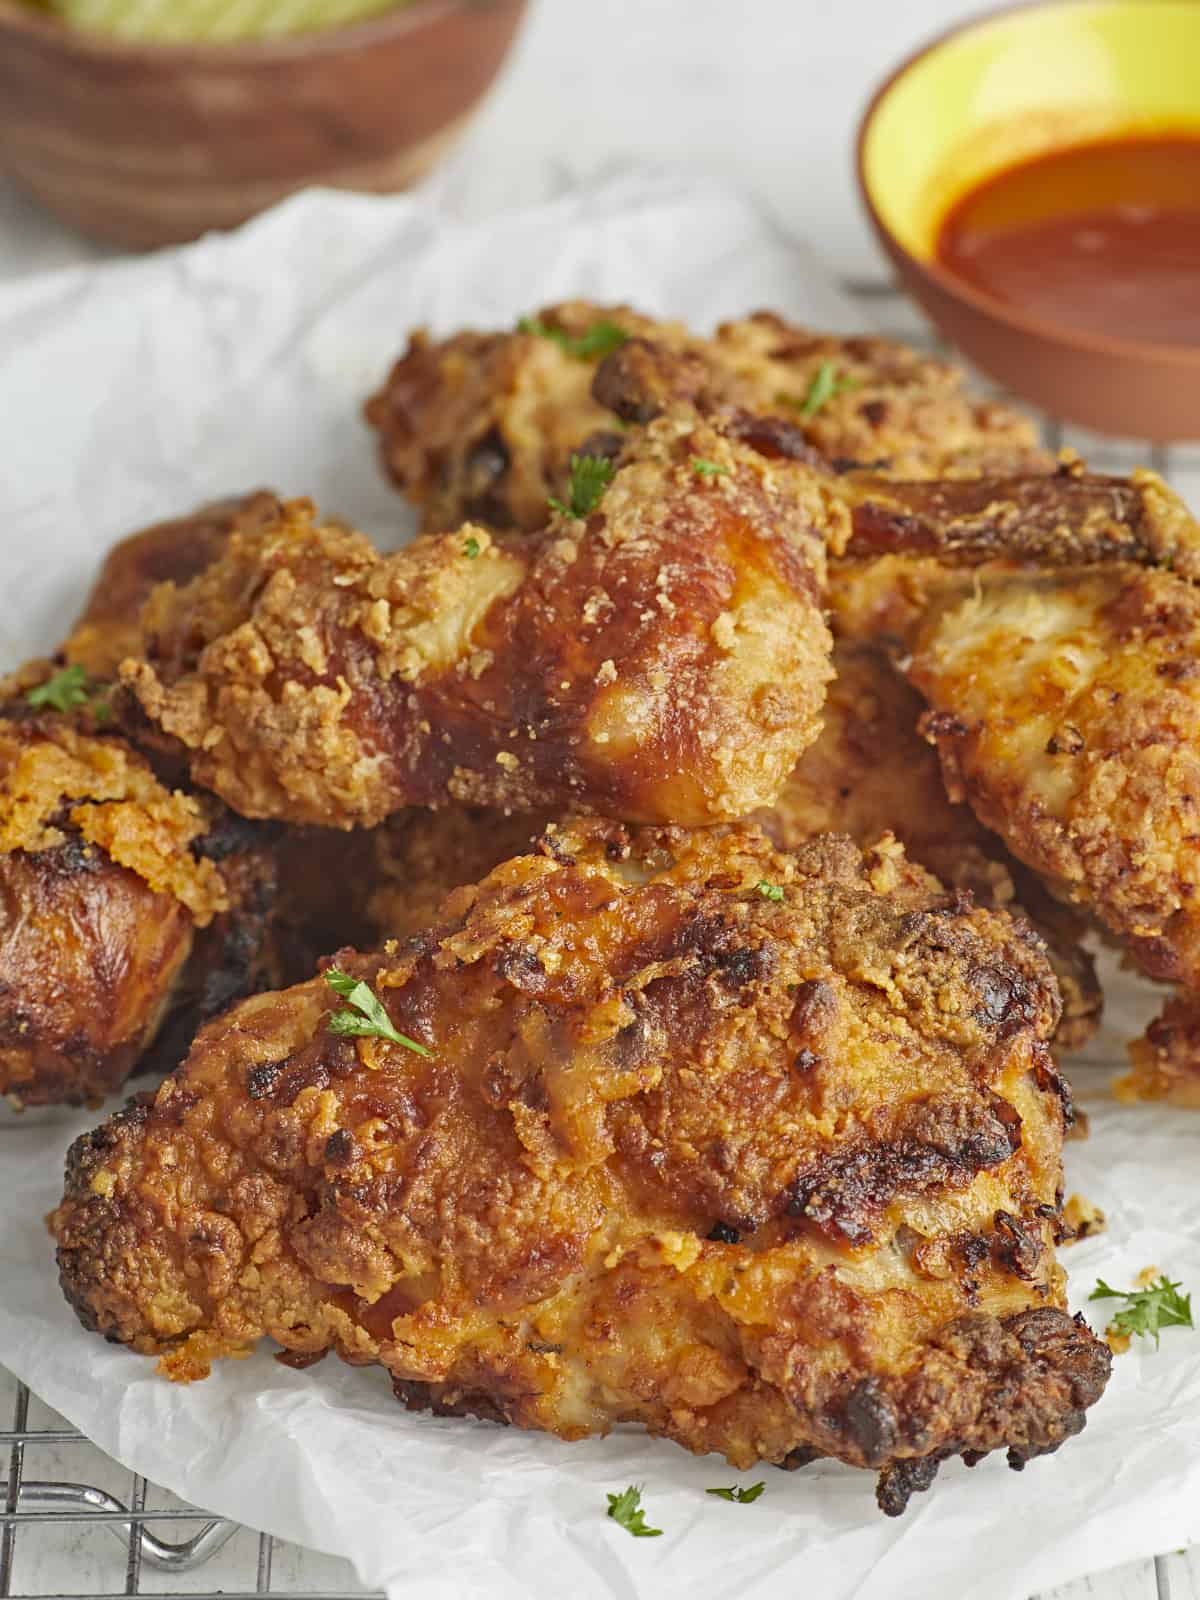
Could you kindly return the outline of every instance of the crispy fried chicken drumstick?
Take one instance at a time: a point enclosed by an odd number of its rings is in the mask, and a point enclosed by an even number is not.
[[[438,925],[379,957],[341,956],[348,978],[370,986],[394,1037],[347,1038],[333,1026],[338,994],[324,979],[247,1001],[202,1032],[189,1058],[157,1093],[76,1142],[54,1225],[63,1287],[86,1325],[190,1380],[268,1336],[304,1357],[335,1350],[353,1363],[382,1363],[407,1407],[491,1418],[576,1439],[628,1421],[744,1468],[761,1459],[791,1466],[826,1455],[878,1472],[880,1505],[896,1513],[948,1455],[1007,1449],[1015,1467],[1075,1434],[1108,1378],[1109,1351],[1067,1313],[1055,1258],[1066,1098],[1047,1048],[1059,1001],[1039,943],[1001,913],[958,907],[888,839],[864,856],[847,840],[827,836],[788,856],[748,825],[687,832],[584,821],[548,832],[539,854],[516,859],[448,899]]]
[[[794,326],[767,312],[724,324],[708,340],[695,337],[679,324],[659,322],[623,308],[571,302],[545,309],[510,333],[461,333],[438,343],[418,331],[367,409],[386,469],[409,499],[421,508],[426,531],[441,531],[469,518],[499,529],[540,529],[548,496],[562,497],[570,454],[595,438],[613,440],[613,410],[622,411],[619,394],[592,389],[598,361],[626,341],[666,352],[675,375],[669,393],[788,420],[797,441],[829,462],[885,465],[894,476],[918,479],[965,475],[1035,473],[1052,467],[1029,420],[1001,405],[966,395],[957,369],[889,340],[864,337],[841,339]]]
[[[382,557],[359,533],[318,523],[305,503],[294,503],[270,528],[232,535],[225,554],[190,585],[158,588],[143,618],[147,655],[123,669],[149,719],[186,749],[193,778],[244,815],[335,826],[372,825],[408,804],[480,803],[516,810],[573,807],[638,820],[700,824],[743,814],[774,798],[801,750],[816,736],[829,667],[822,599],[826,546],[840,540],[845,520],[810,467],[765,456],[685,408],[637,431],[611,471],[593,479],[585,503],[554,513],[542,534],[499,540],[471,525]]]

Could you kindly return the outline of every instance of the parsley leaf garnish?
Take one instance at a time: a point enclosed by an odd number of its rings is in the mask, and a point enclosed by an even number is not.
[[[605,457],[571,455],[570,463],[569,498],[566,503],[551,497],[548,503],[555,510],[566,516],[582,520],[596,508],[615,472],[614,463]]]
[[[640,1507],[641,1491],[639,1487],[630,1485],[621,1494],[607,1494],[608,1507],[607,1515],[635,1537],[655,1537],[663,1534],[661,1529],[648,1527],[645,1522],[645,1513]]]
[[[731,468],[693,455],[691,459],[692,469],[696,475],[706,479],[730,474]]]
[[[560,329],[554,328],[536,318],[522,317],[516,326],[519,332],[551,340],[559,345],[567,355],[582,361],[602,358],[623,345],[631,336],[618,325],[606,319],[597,320],[579,336],[573,336]]]
[[[462,553],[466,558],[471,560],[475,559],[479,556],[481,548],[478,538],[472,535],[467,538],[464,543],[462,549]]]
[[[111,707],[99,687],[91,682],[85,669],[80,663],[63,668],[45,682],[26,691],[24,697],[30,706],[36,708],[48,707],[61,713],[86,708],[97,721],[103,721],[112,715]]]
[[[853,390],[861,386],[861,381],[853,377],[838,378],[835,362],[825,358],[817,367],[805,396],[801,400],[783,393],[777,398],[783,403],[796,408],[804,418],[810,418],[823,408],[835,395]]]
[[[759,880],[755,886],[756,892],[765,899],[775,902],[782,902],[785,897],[785,891],[781,885],[773,884],[765,880]]]
[[[1191,1306],[1191,1294],[1180,1295],[1181,1282],[1173,1282],[1162,1274],[1147,1289],[1128,1291],[1115,1290],[1100,1278],[1089,1300],[1115,1298],[1127,1300],[1127,1306],[1115,1314],[1110,1327],[1120,1333],[1128,1335],[1153,1336],[1157,1348],[1161,1329],[1170,1326],[1194,1327]]]
[[[727,1488],[723,1487],[710,1488],[705,1491],[708,1495],[718,1497],[730,1502],[742,1504],[751,1503],[759,1498],[765,1490],[765,1481],[760,1481],[755,1484],[744,1489],[737,1486]]]
[[[348,1006],[334,1011],[329,1017],[329,1028],[334,1034],[351,1037],[375,1036],[395,1043],[426,1057],[433,1055],[429,1049],[396,1030],[383,1006],[368,984],[336,968],[329,968],[325,974],[326,983],[348,1002]]]

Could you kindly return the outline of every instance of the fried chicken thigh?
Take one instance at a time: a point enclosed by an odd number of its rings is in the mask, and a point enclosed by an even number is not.
[[[816,735],[830,666],[822,597],[826,548],[844,533],[844,518],[810,467],[774,461],[683,409],[632,435],[598,504],[583,517],[557,511],[540,536],[498,540],[472,525],[383,556],[354,531],[318,523],[306,503],[293,504],[272,527],[232,536],[225,555],[188,586],[158,588],[143,618],[147,657],[124,668],[148,718],[188,752],[192,776],[243,815],[338,826],[371,825],[409,804],[477,803],[518,810],[573,807],[638,820],[701,824],[745,813],[774,798],[800,752]]]
[[[407,1407],[479,1416],[577,1439],[628,1421],[740,1467],[832,1457],[879,1472],[879,1504],[894,1514],[947,1456],[1007,1449],[1013,1466],[1056,1448],[1080,1428],[1109,1375],[1109,1351],[1064,1309],[1063,1274],[1054,1261],[1067,1100],[1047,1048],[1059,997],[1038,941],[1001,913],[959,907],[888,838],[864,856],[847,840],[827,837],[786,855],[748,825],[688,832],[585,821],[549,831],[541,847],[450,898],[437,925],[377,957],[342,955],[348,974],[372,987],[392,1024],[424,1052],[377,1037],[350,1039],[330,1029],[334,993],[323,980],[247,1001],[203,1031],[187,1061],[158,1092],[79,1140],[69,1156],[66,1196],[52,1219],[64,1289],[86,1325],[190,1380],[269,1335],[293,1353],[383,1364]]]
[[[721,325],[710,339],[696,338],[679,324],[658,322],[623,308],[571,302],[547,308],[511,333],[462,333],[437,343],[419,331],[367,408],[387,471],[422,512],[426,531],[441,531],[469,518],[499,529],[540,529],[548,496],[562,496],[570,453],[613,439],[613,400],[592,390],[596,361],[625,339],[650,343],[675,357],[675,368],[689,374],[688,394],[704,393],[709,402],[789,418],[798,438],[829,462],[883,464],[899,478],[1047,471],[1052,464],[1029,421],[1006,407],[966,395],[957,369],[884,338],[835,338],[796,327],[767,312]]]

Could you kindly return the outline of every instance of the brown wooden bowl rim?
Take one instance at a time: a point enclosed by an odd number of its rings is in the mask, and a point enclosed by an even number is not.
[[[1110,4],[1136,6],[1139,0],[1021,0],[1016,4],[999,4],[973,14],[945,29],[902,59],[873,92],[859,121],[855,142],[855,170],[860,195],[870,220],[881,241],[917,275],[929,281],[949,297],[965,303],[985,317],[1024,335],[1084,353],[1126,360],[1134,358],[1163,367],[1200,374],[1200,348],[1176,346],[1074,330],[1017,309],[986,295],[941,266],[936,260],[924,260],[912,254],[899,240],[880,214],[867,181],[865,166],[865,144],[874,116],[889,90],[921,61],[958,36],[1001,17],[1027,11],[1064,9],[1068,6]],[[1178,4],[1195,4],[1195,0],[1173,0]]]
[[[69,55],[112,59],[147,65],[225,67],[238,63],[261,65],[309,56],[332,55],[357,50],[419,30],[450,15],[484,11],[500,5],[523,11],[529,0],[406,0],[396,0],[395,8],[374,17],[326,28],[317,28],[268,40],[244,40],[213,43],[131,41],[70,25],[22,4],[20,0],[0,0],[0,33],[22,33],[42,39]]]

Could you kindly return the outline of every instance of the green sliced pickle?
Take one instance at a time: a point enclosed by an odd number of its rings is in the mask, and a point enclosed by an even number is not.
[[[72,26],[130,40],[169,43],[220,43],[272,38],[344,25],[399,8],[407,0],[49,0],[48,9]]]

